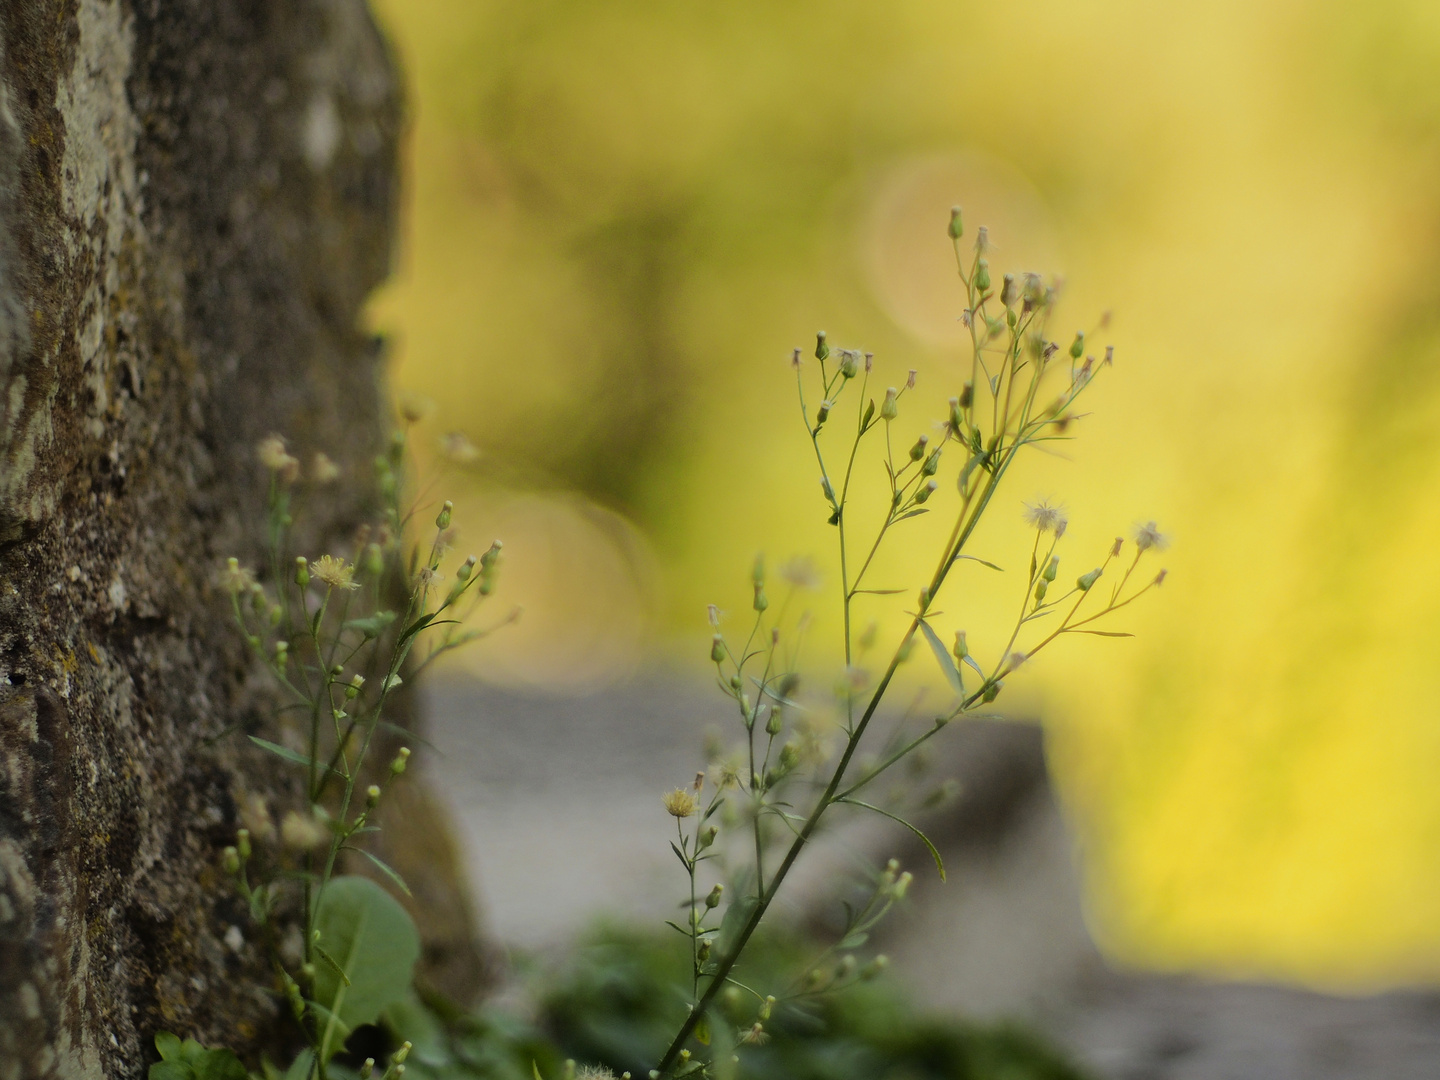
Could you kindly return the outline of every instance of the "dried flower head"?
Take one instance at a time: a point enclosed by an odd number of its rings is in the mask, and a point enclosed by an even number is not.
[[[360,584],[354,581],[354,567],[346,563],[344,559],[338,559],[329,555],[324,555],[309,565],[311,575],[331,588],[346,589],[358,589]]]
[[[1152,549],[1159,551],[1165,550],[1169,544],[1169,538],[1159,531],[1155,521],[1150,521],[1142,526],[1137,526],[1134,533],[1134,539],[1138,549],[1142,552]]]
[[[794,588],[811,591],[816,590],[822,585],[818,572],[810,559],[802,557],[795,557],[783,564],[780,569],[780,578]]]
[[[678,819],[686,818],[694,814],[697,806],[697,800],[692,792],[682,788],[677,788],[661,797],[667,813]]]
[[[457,464],[469,464],[477,460],[482,455],[479,449],[463,432],[455,431],[445,435],[441,441],[442,452],[447,459]]]
[[[575,1074],[575,1080],[615,1080],[615,1074],[608,1068],[601,1066],[592,1066],[588,1065],[579,1067]]]
[[[300,462],[287,452],[285,440],[278,435],[270,434],[257,445],[257,456],[264,467],[286,482],[293,481],[299,474]]]
[[[416,424],[428,417],[435,410],[435,402],[427,397],[412,392],[408,392],[400,396],[399,410],[402,417],[407,423]]]
[[[241,566],[236,558],[232,557],[227,559],[225,568],[221,572],[221,583],[227,592],[234,596],[247,591],[256,583],[251,571]]]
[[[341,469],[330,457],[322,452],[317,452],[312,460],[311,477],[314,482],[320,484],[328,484],[333,482],[341,476]]]
[[[300,851],[311,850],[323,844],[327,838],[327,832],[324,826],[312,816],[305,816],[291,809],[284,817],[281,824],[280,833],[283,844],[290,849]]]
[[[1024,518],[1027,524],[1041,532],[1056,532],[1061,536],[1068,523],[1062,507],[1053,506],[1047,501],[1042,501],[1036,504],[1025,504]]]

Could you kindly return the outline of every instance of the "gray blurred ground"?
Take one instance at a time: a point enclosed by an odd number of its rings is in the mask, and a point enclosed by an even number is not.
[[[1040,730],[1028,724],[973,723],[946,731],[936,773],[960,778],[965,794],[927,826],[950,867],[949,884],[939,883],[922,848],[890,829],[859,823],[819,847],[793,880],[791,914],[822,922],[827,886],[856,850],[878,860],[895,855],[917,873],[911,902],[887,922],[881,947],[896,959],[892,969],[921,1006],[983,1019],[1020,1018],[1036,1026],[1107,1080],[1440,1080],[1440,992],[1402,991],[1365,998],[1330,997],[1289,988],[1117,972],[1106,967],[1086,933],[1071,839],[1051,793]],[[457,682],[431,683],[431,767],[455,813],[487,925],[503,942],[532,950],[560,945],[603,911],[657,921],[672,914],[678,883],[668,845],[675,824],[658,805],[661,792],[689,781],[700,764],[704,731],[734,724],[719,693],[663,674],[585,696],[548,696]]]

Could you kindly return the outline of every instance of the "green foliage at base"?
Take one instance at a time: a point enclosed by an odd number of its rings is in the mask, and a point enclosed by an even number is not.
[[[772,937],[755,942],[737,978],[760,994],[780,998],[767,1025],[767,1040],[759,1045],[735,1045],[734,1077],[761,1080],[1085,1080],[1085,1074],[1027,1030],[1011,1025],[981,1025],[918,1015],[884,978],[831,996],[786,999],[785,974],[804,969],[807,942]],[[686,942],[613,929],[598,935],[578,953],[543,998],[546,1023],[565,1057],[642,1077],[653,1067],[684,1014],[688,988],[675,984],[673,973],[684,970]],[[759,1000],[739,990],[721,996],[721,1014],[709,1022],[713,1048],[740,1041],[755,1018]]]
[[[240,1060],[229,1049],[207,1049],[193,1039],[182,1040],[170,1032],[159,1032],[155,1038],[155,1045],[163,1060],[151,1066],[149,1072],[149,1080],[249,1080],[249,1075]]]

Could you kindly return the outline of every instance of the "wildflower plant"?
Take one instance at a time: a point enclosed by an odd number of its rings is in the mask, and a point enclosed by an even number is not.
[[[252,735],[249,741],[303,774],[303,808],[286,813],[277,832],[263,811],[258,817],[259,834],[246,827],[223,853],[223,867],[248,907],[252,925],[266,948],[276,980],[308,1048],[285,1076],[330,1080],[333,1058],[354,1028],[371,1022],[410,992],[411,973],[420,951],[418,932],[405,909],[372,879],[340,873],[346,853],[357,853],[400,892],[410,892],[398,873],[365,846],[388,790],[405,773],[411,751],[402,745],[383,762],[373,761],[375,748],[406,736],[390,719],[398,689],[444,654],[493,631],[465,625],[493,591],[501,548],[499,541],[443,574],[454,535],[452,503],[444,502],[425,538],[407,546],[405,536],[418,528],[403,499],[407,432],[424,411],[408,400],[401,408],[403,422],[375,463],[381,513],[357,531],[346,551],[309,557],[292,551],[295,507],[305,485],[333,482],[339,469],[321,453],[307,476],[278,435],[259,445],[258,459],[269,474],[267,583],[232,557],[220,573],[237,628],[284,698],[278,725],[299,737],[289,745]],[[302,931],[298,949],[286,944],[281,917],[297,908]],[[388,1080],[402,1075],[410,1044],[404,1044],[378,1074]],[[174,1049],[182,1044],[167,1035],[162,1051]]]
[[[875,357],[861,350],[834,347],[818,333],[812,365],[792,355],[802,424],[818,476],[821,513],[835,530],[840,577],[834,600],[839,608],[844,672],[837,689],[843,740],[833,758],[797,699],[799,643],[804,630],[787,622],[788,601],[772,611],[763,559],[752,568],[752,614],[734,637],[723,632],[713,604],[710,659],[741,726],[741,752],[716,764],[712,792],[703,797],[704,775],[663,798],[678,830],[672,846],[688,877],[687,919],[670,925],[690,939],[690,997],[686,1014],[650,1077],[732,1076],[738,1047],[763,1043],[772,1010],[864,981],[884,967],[884,956],[862,963],[854,956],[884,912],[904,896],[912,877],[892,862],[874,876],[868,900],[850,906],[841,936],[778,997],[741,984],[735,968],[798,859],[831,811],[842,806],[876,813],[904,825],[925,843],[943,880],[942,857],[921,830],[866,789],[951,723],[995,702],[1019,667],[1066,635],[1131,636],[1100,625],[1165,580],[1163,568],[1146,580],[1140,562],[1166,544],[1153,521],[1137,530],[1129,555],[1121,538],[1075,577],[1062,576],[1060,548],[1068,526],[1063,510],[1047,502],[1027,505],[1023,515],[1035,534],[1012,625],[1000,646],[975,650],[963,626],[937,606],[957,565],[968,560],[997,571],[1001,568],[971,552],[972,539],[1021,452],[1073,437],[1077,402],[1114,354],[1108,345],[1097,361],[1081,331],[1063,345],[1051,335],[1059,287],[1030,272],[992,278],[985,227],[967,253],[961,210],[953,209],[949,228],[965,302],[960,318],[969,335],[969,354],[938,432],[909,441],[899,429],[903,401],[916,382],[916,371],[879,394],[871,386]],[[952,695],[949,703],[920,733],[892,741],[872,758],[858,758],[875,717],[917,640],[924,640]],[[875,588],[870,576],[878,553],[910,520],[935,511],[954,521],[927,574],[910,590]],[[911,596],[907,624],[877,680],[856,666],[859,653],[874,644],[876,629],[855,630],[855,604],[861,596]],[[889,493],[880,507],[854,505],[851,480],[876,456]],[[722,884],[700,896],[696,870],[708,860],[720,859],[733,888],[721,916]],[[721,831],[744,833],[739,865],[724,854]],[[737,994],[753,1000],[748,1023],[731,1026]]]

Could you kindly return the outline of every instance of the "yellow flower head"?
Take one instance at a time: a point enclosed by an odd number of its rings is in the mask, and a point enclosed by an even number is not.
[[[329,555],[324,555],[311,564],[309,568],[313,576],[332,588],[347,589],[358,589],[360,584],[353,580],[354,568],[346,563],[344,559],[337,559]]]
[[[678,819],[686,818],[694,814],[697,806],[697,800],[691,791],[681,788],[677,788],[663,796],[663,802],[667,812]]]

